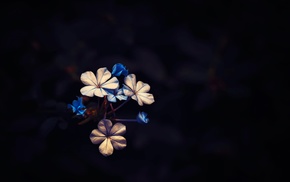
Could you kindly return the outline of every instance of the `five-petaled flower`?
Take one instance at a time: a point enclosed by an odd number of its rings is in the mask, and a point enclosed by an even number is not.
[[[123,100],[127,100],[127,98],[128,96],[123,95],[123,89],[117,89],[119,88],[112,90],[111,89],[107,90],[106,90],[108,94],[107,97],[108,101],[112,102],[116,102],[118,100],[116,99]]]
[[[86,107],[83,105],[82,101],[82,97],[78,97],[77,96],[78,100],[73,100],[72,104],[69,104],[67,105],[68,109],[72,109],[72,112],[75,113],[77,114],[75,115],[84,115],[85,111],[86,111]]]
[[[96,129],[92,130],[89,136],[90,139],[93,144],[99,144],[99,150],[102,155],[109,156],[113,154],[114,150],[120,150],[126,147],[127,143],[125,137],[121,136],[126,133],[126,126],[119,122],[136,122],[144,124],[148,123],[147,113],[143,112],[139,112],[135,119],[128,119],[118,118],[116,112],[118,110],[124,105],[132,99],[137,101],[140,106],[144,104],[151,104],[155,101],[153,96],[150,92],[150,85],[141,81],[136,82],[136,78],[135,74],[128,74],[128,71],[124,65],[119,62],[112,67],[112,72],[108,71],[106,67],[99,68],[96,72],[96,76],[92,71],[87,71],[81,74],[80,79],[84,86],[80,89],[81,95],[91,97],[97,96],[97,99],[84,97],[91,101],[87,104],[87,108],[83,103],[83,97],[79,97],[66,107],[70,109],[77,115],[82,115],[84,119],[77,124],[81,125],[91,121],[99,121]],[[126,100],[115,107],[114,103],[118,100]],[[119,83],[118,77],[123,75],[123,83]],[[124,87],[119,88],[120,84]]]
[[[107,156],[112,155],[114,149],[118,150],[122,149],[126,147],[126,139],[122,136],[121,135],[125,134],[126,130],[126,126],[120,123],[116,123],[112,128],[112,123],[110,120],[106,119],[102,119],[98,124],[98,129],[93,129],[90,135],[90,139],[93,144],[97,144],[101,143],[99,147],[99,150],[102,155]]]
[[[148,123],[149,121],[149,119],[147,117],[147,113],[143,112],[139,112],[136,118],[137,122],[140,123]]]
[[[124,95],[128,96],[137,101],[140,106],[143,106],[143,102],[145,104],[151,104],[154,102],[154,98],[152,94],[148,93],[147,93],[150,89],[150,85],[141,81],[138,81],[136,84],[136,78],[135,74],[130,74],[124,78],[124,82],[123,89]]]
[[[120,63],[118,63],[114,65],[112,69],[112,73],[114,76],[118,76],[122,75],[126,76],[128,75],[128,71],[124,65]]]
[[[81,82],[87,85],[80,89],[81,94],[86,96],[93,97],[94,95],[99,97],[103,97],[108,94],[106,90],[107,89],[114,89],[118,88],[119,84],[119,82],[117,78],[116,77],[112,77],[110,80],[111,74],[107,69],[106,67],[105,67],[97,69],[96,76],[95,76],[93,72],[89,71],[87,71],[81,74]]]

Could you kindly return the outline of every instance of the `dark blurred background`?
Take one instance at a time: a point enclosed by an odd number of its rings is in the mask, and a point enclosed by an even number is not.
[[[277,161],[284,160],[281,144],[285,144],[286,128],[283,123],[289,120],[287,96],[289,92],[282,88],[290,82],[285,72],[288,68],[283,63],[284,58],[283,52],[290,47],[285,45],[288,41],[286,6],[282,2],[273,4],[264,2],[247,0],[230,2],[193,0],[167,1],[111,1],[106,1],[66,3],[62,2],[38,3],[19,2],[1,3],[0,9],[1,33],[0,49],[1,83],[1,151],[2,177],[20,181],[84,181],[88,180],[105,181],[143,182],[152,181],[280,181],[280,175],[274,174],[274,170],[279,168]],[[114,152],[113,156],[105,157],[98,152],[98,146],[91,143],[88,136],[96,126],[92,124],[79,126],[65,106],[81,95],[79,91],[83,85],[79,79],[81,73],[88,70],[95,72],[99,67],[107,67],[110,71],[114,63],[122,63],[142,81],[150,84],[155,103],[141,107],[135,102],[130,102],[117,112],[118,115],[134,118],[139,111],[146,111],[150,120],[150,124],[126,123],[127,129],[127,147],[123,150]]]

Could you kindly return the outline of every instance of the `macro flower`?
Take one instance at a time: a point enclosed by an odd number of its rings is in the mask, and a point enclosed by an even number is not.
[[[82,97],[76,97],[78,98],[77,100],[73,100],[72,104],[69,104],[67,105],[68,109],[72,109],[72,112],[75,113],[77,114],[75,115],[84,115],[85,111],[86,111],[86,107],[83,105],[82,101]]]
[[[114,65],[112,69],[112,75],[114,76],[118,76],[122,75],[126,76],[128,75],[128,71],[124,65],[120,63],[118,63]]]
[[[123,89],[115,89],[113,90],[106,90],[108,94],[107,97],[108,101],[112,102],[116,102],[118,100],[116,99],[123,100],[127,100],[127,98],[128,96],[123,95]]]
[[[148,93],[147,93],[150,89],[150,85],[141,81],[138,81],[136,84],[136,78],[135,74],[130,74],[124,78],[124,84],[125,82],[123,89],[124,95],[128,96],[137,101],[140,106],[143,106],[143,102],[145,104],[151,104],[154,102],[154,98],[152,94]]]
[[[99,149],[100,153],[105,156],[108,156],[113,154],[114,149],[119,150],[120,150],[126,147],[126,139],[122,136],[121,135],[125,134],[126,130],[126,126],[120,123],[117,123],[112,126],[112,122],[110,120],[106,119],[102,119],[98,124],[98,129],[93,129],[90,135],[90,139],[93,144],[100,144]]]
[[[147,113],[143,112],[139,112],[136,118],[137,122],[142,123],[143,123],[147,124],[149,121],[149,119],[147,117]]]
[[[81,80],[86,86],[80,89],[81,94],[86,96],[93,97],[94,95],[99,97],[103,97],[108,94],[106,90],[107,89],[115,89],[119,87],[119,82],[117,78],[116,77],[112,77],[110,80],[111,74],[107,69],[106,67],[102,67],[104,68],[99,68],[96,73],[96,77],[92,71],[87,71],[83,73],[82,73],[80,78]]]

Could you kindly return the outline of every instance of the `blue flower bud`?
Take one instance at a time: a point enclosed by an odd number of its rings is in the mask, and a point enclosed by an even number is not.
[[[68,109],[72,109],[72,112],[77,114],[78,115],[84,115],[86,108],[83,104],[82,101],[82,97],[78,97],[78,100],[73,100],[72,104],[68,104]]]
[[[139,113],[136,118],[137,120],[137,122],[141,123],[145,124],[143,123],[147,124],[149,121],[149,119],[147,117],[147,113],[143,112],[139,112]]]
[[[128,75],[128,71],[124,65],[120,63],[118,63],[114,65],[112,69],[112,75],[114,76],[118,76],[122,75],[126,76]]]

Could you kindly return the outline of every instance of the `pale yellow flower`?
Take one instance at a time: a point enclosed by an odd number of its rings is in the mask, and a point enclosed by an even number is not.
[[[94,129],[91,133],[90,135],[90,139],[93,144],[100,144],[99,149],[100,153],[105,156],[108,156],[113,154],[114,149],[119,150],[120,150],[126,147],[126,139],[122,136],[121,135],[125,134],[126,130],[126,126],[120,123],[117,123],[112,126],[112,122],[110,120],[106,119],[102,119],[98,124],[98,129]]]
[[[143,106],[143,102],[145,104],[151,104],[154,102],[154,98],[152,94],[151,93],[147,93],[150,89],[150,85],[141,81],[138,81],[136,84],[136,78],[135,74],[130,74],[124,78],[124,80],[123,91],[124,95],[129,96],[134,100],[136,100],[140,106]]]
[[[80,78],[81,80],[86,86],[80,89],[81,94],[86,96],[93,97],[94,95],[99,97],[103,97],[108,94],[106,90],[107,89],[114,89],[118,88],[119,84],[119,82],[117,78],[116,77],[112,77],[110,80],[111,74],[107,69],[106,67],[102,67],[104,68],[99,68],[96,73],[96,77],[92,71],[87,71],[83,73],[82,73]]]

